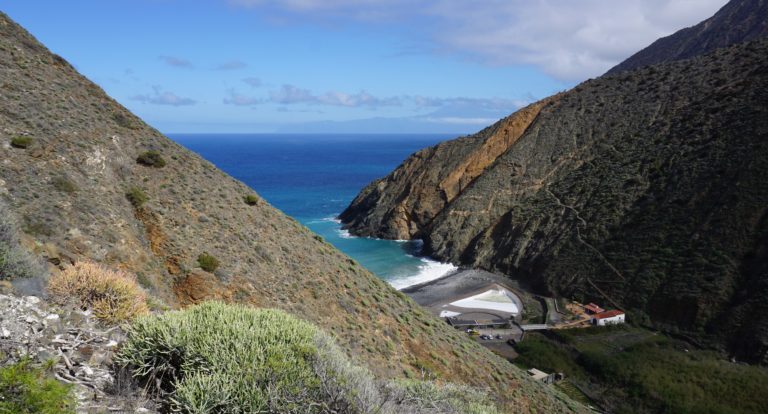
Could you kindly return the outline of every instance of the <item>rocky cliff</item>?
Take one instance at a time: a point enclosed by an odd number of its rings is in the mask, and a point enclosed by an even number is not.
[[[740,358],[768,363],[768,275],[766,271],[768,226],[768,40],[757,40],[717,50],[707,55],[606,76],[583,83],[572,90],[522,110],[474,136],[457,139],[417,152],[388,176],[367,186],[341,216],[352,233],[393,238],[422,237],[428,253],[440,259],[501,272],[529,281],[540,290],[587,300],[595,300],[631,311],[630,317],[728,349]],[[483,151],[501,140],[507,146],[501,150]]]
[[[670,36],[659,39],[652,44],[608,71],[608,75],[663,62],[687,59],[711,52],[716,49],[768,36],[768,0],[733,0],[728,3],[712,17],[694,26],[679,31]]]
[[[556,393],[530,381],[517,369],[421,310],[415,303],[380,280],[289,217],[274,209],[247,187],[149,127],[75,71],[65,60],[49,51],[21,28],[0,12],[0,195],[22,222],[26,244],[56,267],[87,258],[136,273],[145,289],[174,307],[213,298],[283,309],[315,323],[336,336],[349,354],[381,376],[428,375],[493,388],[511,410],[568,410]],[[219,268],[203,270],[197,260],[203,252],[217,259]]]

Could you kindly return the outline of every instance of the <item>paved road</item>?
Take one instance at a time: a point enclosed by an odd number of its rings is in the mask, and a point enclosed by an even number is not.
[[[555,299],[547,297],[544,298],[547,308],[547,324],[554,325],[560,323],[562,319],[562,315],[556,311]]]
[[[545,330],[546,330],[550,327],[546,324],[528,324],[526,325],[522,325],[520,326],[523,331]]]

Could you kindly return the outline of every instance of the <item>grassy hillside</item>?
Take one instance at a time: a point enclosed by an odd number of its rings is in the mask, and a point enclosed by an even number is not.
[[[174,307],[214,299],[282,309],[317,324],[338,338],[340,345],[354,360],[362,362],[382,377],[429,376],[488,387],[511,408],[522,410],[566,409],[559,396],[527,379],[521,372],[427,314],[416,305],[292,219],[273,208],[247,187],[142,122],[76,71],[62,58],[53,54],[5,15],[0,17],[0,194],[22,225],[24,243],[55,266],[87,259],[135,273],[145,289]]]
[[[697,350],[685,342],[643,329],[621,326],[614,328],[595,328],[553,332],[546,336],[538,334],[530,335],[516,347],[520,357],[514,362],[522,367],[534,367],[553,372],[564,372],[570,383],[578,385],[570,390],[584,390],[611,413],[649,413],[664,412],[687,413],[758,413],[768,411],[768,404],[762,396],[768,391],[768,371],[761,368],[727,361],[722,355],[709,351]]]

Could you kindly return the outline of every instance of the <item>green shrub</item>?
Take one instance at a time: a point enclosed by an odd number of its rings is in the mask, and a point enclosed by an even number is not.
[[[256,195],[250,194],[248,196],[247,194],[244,198],[245,203],[252,206],[256,205],[258,203],[259,199]]]
[[[31,137],[25,136],[16,136],[18,137],[13,137],[11,140],[11,146],[17,148],[21,149],[25,149],[27,148],[32,144],[33,140]]]
[[[40,368],[33,367],[27,358],[15,364],[0,368],[0,414],[62,414],[75,413],[75,405],[70,386],[61,383],[50,377]]]
[[[75,193],[78,189],[77,185],[66,177],[57,177],[52,180],[52,186],[59,191],[67,193]]]
[[[174,411],[198,413],[287,412],[360,412],[354,406],[368,404],[356,400],[370,395],[369,390],[359,388],[360,384],[373,384],[364,370],[354,369],[340,350],[314,326],[278,310],[261,310],[239,305],[227,305],[216,302],[210,302],[180,311],[175,311],[136,320],[128,330],[128,336],[117,356],[117,361],[125,367],[153,393],[168,393],[169,408]]]
[[[126,196],[130,203],[136,208],[140,207],[149,200],[148,196],[139,188],[134,186],[130,187],[126,193]]]
[[[136,162],[143,165],[156,168],[160,168],[165,167],[166,163],[159,152],[154,150],[150,150],[143,153],[138,156]]]
[[[137,129],[137,125],[132,118],[122,113],[113,113],[112,118],[119,126],[130,129]]]
[[[198,263],[200,267],[204,270],[208,272],[214,272],[218,268],[220,264],[218,260],[213,256],[207,253],[203,253],[198,256]]]
[[[392,414],[408,412],[438,412],[448,414],[494,414],[498,412],[485,392],[465,386],[414,381],[378,383],[367,369],[354,365],[332,339],[313,325],[279,310],[257,309],[241,305],[229,305],[217,302],[208,302],[187,309],[138,318],[128,329],[126,339],[116,356],[117,365],[128,370],[150,393],[166,402],[164,410],[183,413],[218,414],[257,412],[282,413],[305,413]]]

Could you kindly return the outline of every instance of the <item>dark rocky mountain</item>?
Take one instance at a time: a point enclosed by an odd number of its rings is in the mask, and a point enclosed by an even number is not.
[[[381,377],[430,374],[452,381],[490,387],[511,411],[570,411],[567,398],[528,379],[526,374],[437,319],[314,234],[255,195],[252,190],[142,122],[73,69],[65,60],[49,51],[4,14],[0,13],[0,196],[22,224],[25,244],[55,265],[87,259],[134,272],[145,289],[174,308],[212,298],[283,309],[315,323],[335,336],[351,358],[364,364]],[[203,270],[197,260],[203,252],[217,259],[219,268]]]
[[[659,39],[646,48],[640,51],[607,72],[613,74],[646,66],[659,63],[687,59],[708,53],[716,49],[768,36],[768,0],[733,0],[728,3],[712,17],[692,27],[681,30],[667,37]]]
[[[427,252],[440,259],[500,272],[529,282],[539,290],[584,300],[595,300],[629,311],[632,319],[685,335],[695,341],[725,348],[740,358],[768,363],[768,113],[768,41],[761,39],[720,49],[695,58],[659,64],[590,80],[567,92],[529,106],[473,136],[445,142],[412,155],[391,174],[367,186],[340,217],[354,234],[391,238],[424,238]]]

